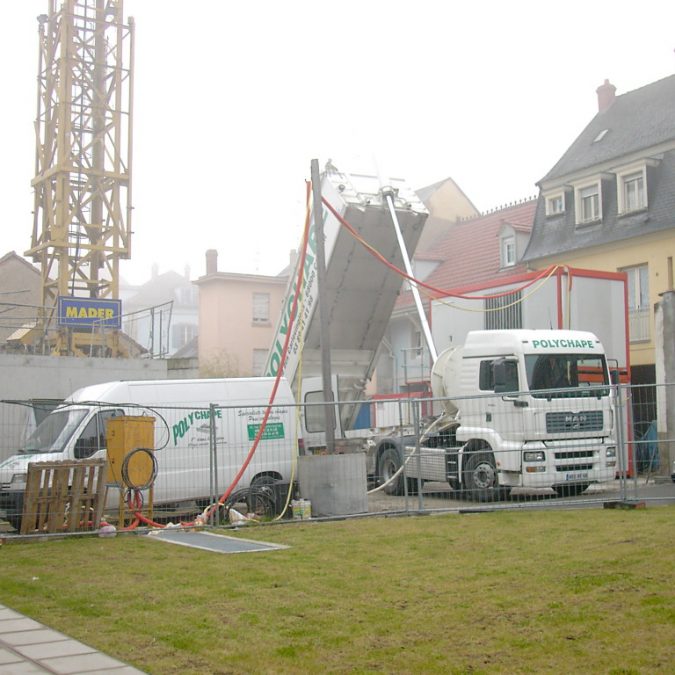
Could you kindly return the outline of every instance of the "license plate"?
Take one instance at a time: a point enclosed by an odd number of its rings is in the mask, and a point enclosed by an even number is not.
[[[575,473],[570,473],[566,474],[565,479],[567,481],[571,481],[587,479],[588,477],[588,473],[586,472],[579,472]]]

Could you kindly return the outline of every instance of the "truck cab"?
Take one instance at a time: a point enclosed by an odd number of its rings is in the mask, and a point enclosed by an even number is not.
[[[580,494],[592,483],[610,480],[615,476],[617,458],[613,393],[603,346],[594,334],[582,331],[552,330],[492,330],[470,332],[463,347],[450,349],[440,354],[432,373],[432,388],[444,408],[442,428],[432,438],[437,439],[440,432],[453,441],[451,445],[437,442],[423,443],[420,452],[429,467],[422,479],[438,479],[442,469],[451,486],[479,499],[489,499],[508,493],[511,488],[552,488],[560,495]],[[411,471],[415,473],[415,462],[411,462]]]

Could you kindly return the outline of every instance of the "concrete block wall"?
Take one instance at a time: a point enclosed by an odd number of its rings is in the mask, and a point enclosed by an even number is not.
[[[168,379],[167,362],[162,360],[142,359],[112,359],[0,354],[0,401],[25,401],[31,399],[63,399],[81,387],[114,380]],[[12,455],[21,443],[30,424],[31,409],[25,406],[0,402],[0,460]]]

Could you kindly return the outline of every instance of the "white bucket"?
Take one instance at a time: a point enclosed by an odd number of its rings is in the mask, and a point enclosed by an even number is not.
[[[294,520],[303,520],[311,518],[311,501],[303,499],[297,500],[291,500],[291,506]]]

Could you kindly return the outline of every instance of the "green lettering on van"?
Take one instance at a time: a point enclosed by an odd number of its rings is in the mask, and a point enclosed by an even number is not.
[[[196,420],[209,420],[211,416],[211,411],[210,410],[198,410],[190,413],[182,419],[172,426],[172,432],[174,445],[177,445],[179,440],[183,438]],[[222,418],[222,410],[218,408],[214,412],[214,417],[218,418]]]
[[[276,422],[267,424],[262,435],[261,440],[271,440],[284,439],[285,437],[284,426],[282,422]],[[248,424],[247,427],[249,441],[253,441],[256,437],[260,427],[260,424]]]

